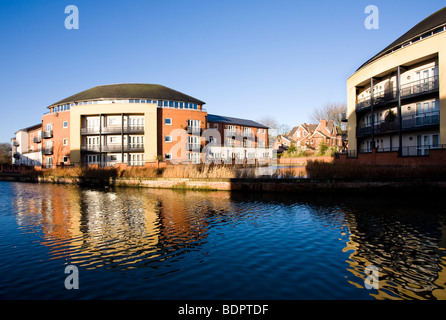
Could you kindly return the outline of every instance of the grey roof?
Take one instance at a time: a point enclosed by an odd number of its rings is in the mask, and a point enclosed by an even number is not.
[[[42,123],[38,123],[40,124],[36,124],[25,128],[23,128],[15,132],[16,133],[20,131],[26,131],[26,132],[42,127]]]
[[[117,84],[97,86],[68,97],[53,104],[54,105],[85,100],[116,99],[145,99],[168,100],[193,103],[202,105],[206,103],[204,102],[180,92],[158,84],[147,84],[127,83],[125,84]]]
[[[249,127],[264,128],[268,129],[268,127],[257,122],[250,120],[236,118],[223,116],[208,114],[207,119],[210,122],[226,123],[227,124],[239,125]]]
[[[430,31],[434,31],[436,28],[446,24],[446,6],[444,8],[434,13],[419,23],[403,35],[373,57],[359,67],[357,71],[376,60],[385,55],[390,51],[417,37],[419,37],[426,33]]]

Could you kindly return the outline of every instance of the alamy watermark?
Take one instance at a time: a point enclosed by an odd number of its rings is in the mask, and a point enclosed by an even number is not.
[[[379,272],[377,267],[373,265],[370,265],[366,267],[365,272],[366,277],[364,281],[365,286],[367,290],[375,289],[379,289]]]
[[[379,10],[377,6],[373,5],[368,5],[365,9],[364,13],[369,15],[365,18],[364,24],[365,28],[369,30],[374,29],[379,29]]]
[[[69,265],[65,267],[64,273],[69,275],[65,278],[64,285],[67,290],[78,289],[79,289],[79,271],[76,265]]]
[[[70,30],[73,29],[79,29],[79,10],[77,6],[73,5],[69,5],[65,7],[65,14],[69,14],[65,19],[64,24],[66,29]]]

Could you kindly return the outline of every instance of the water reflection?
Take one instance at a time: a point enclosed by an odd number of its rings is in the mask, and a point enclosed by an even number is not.
[[[255,277],[275,284],[281,276],[280,286],[288,286],[278,298],[299,297],[296,285],[308,279],[306,290],[325,290],[328,281],[336,281],[335,287],[342,288],[340,297],[356,299],[355,289],[376,299],[446,299],[446,212],[432,199],[423,200],[393,198],[308,196],[277,194],[253,194],[218,192],[186,192],[167,190],[128,189],[106,190],[83,189],[73,186],[13,184],[13,207],[18,225],[24,233],[42,234],[40,244],[48,248],[51,259],[60,259],[90,270],[101,269],[113,270],[150,269],[152,278],[179,271],[177,262],[196,252],[193,259],[199,259],[205,269],[218,268],[236,273],[246,269],[260,274]],[[372,264],[379,268],[379,290],[364,289],[365,267]],[[307,275],[318,268],[321,281],[312,283]],[[214,277],[209,282],[217,283],[219,272],[214,270]],[[324,271],[331,262],[337,269]],[[202,270],[195,270],[190,273],[198,277]],[[261,281],[249,284],[261,286]],[[233,291],[241,289],[232,284]],[[243,279],[247,273],[237,275]],[[251,292],[260,291],[254,287]]]

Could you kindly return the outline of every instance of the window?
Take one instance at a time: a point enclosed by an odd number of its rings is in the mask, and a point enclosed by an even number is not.
[[[117,161],[117,155],[110,155],[110,161]]]
[[[170,118],[166,118],[164,119],[165,121],[164,120],[165,125],[171,125],[172,123],[172,119]]]
[[[172,137],[168,135],[166,135],[165,138],[165,142],[168,143],[172,142]]]
[[[109,138],[109,143],[119,143],[120,141],[121,140],[117,138],[119,137],[113,136]]]
[[[170,153],[165,153],[164,157],[166,161],[167,160],[171,160],[172,158],[172,154]]]
[[[63,162],[66,163],[68,162],[68,156],[64,156],[63,158]]]
[[[110,126],[117,125],[121,124],[120,123],[120,118],[118,117],[111,117],[107,120],[109,120],[108,122]]]
[[[68,128],[68,121],[64,121],[63,124],[63,128]]]
[[[69,139],[65,138],[63,140],[63,145],[66,146],[68,145],[68,140]]]

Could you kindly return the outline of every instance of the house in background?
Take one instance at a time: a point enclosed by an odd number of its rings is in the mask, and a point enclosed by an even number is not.
[[[303,124],[295,127],[287,134],[278,136],[274,144],[274,147],[279,153],[287,150],[292,144],[304,151],[311,153],[317,151],[324,142],[329,147],[333,147],[342,148],[342,135],[340,130],[336,126],[333,121],[322,120],[317,124]]]

